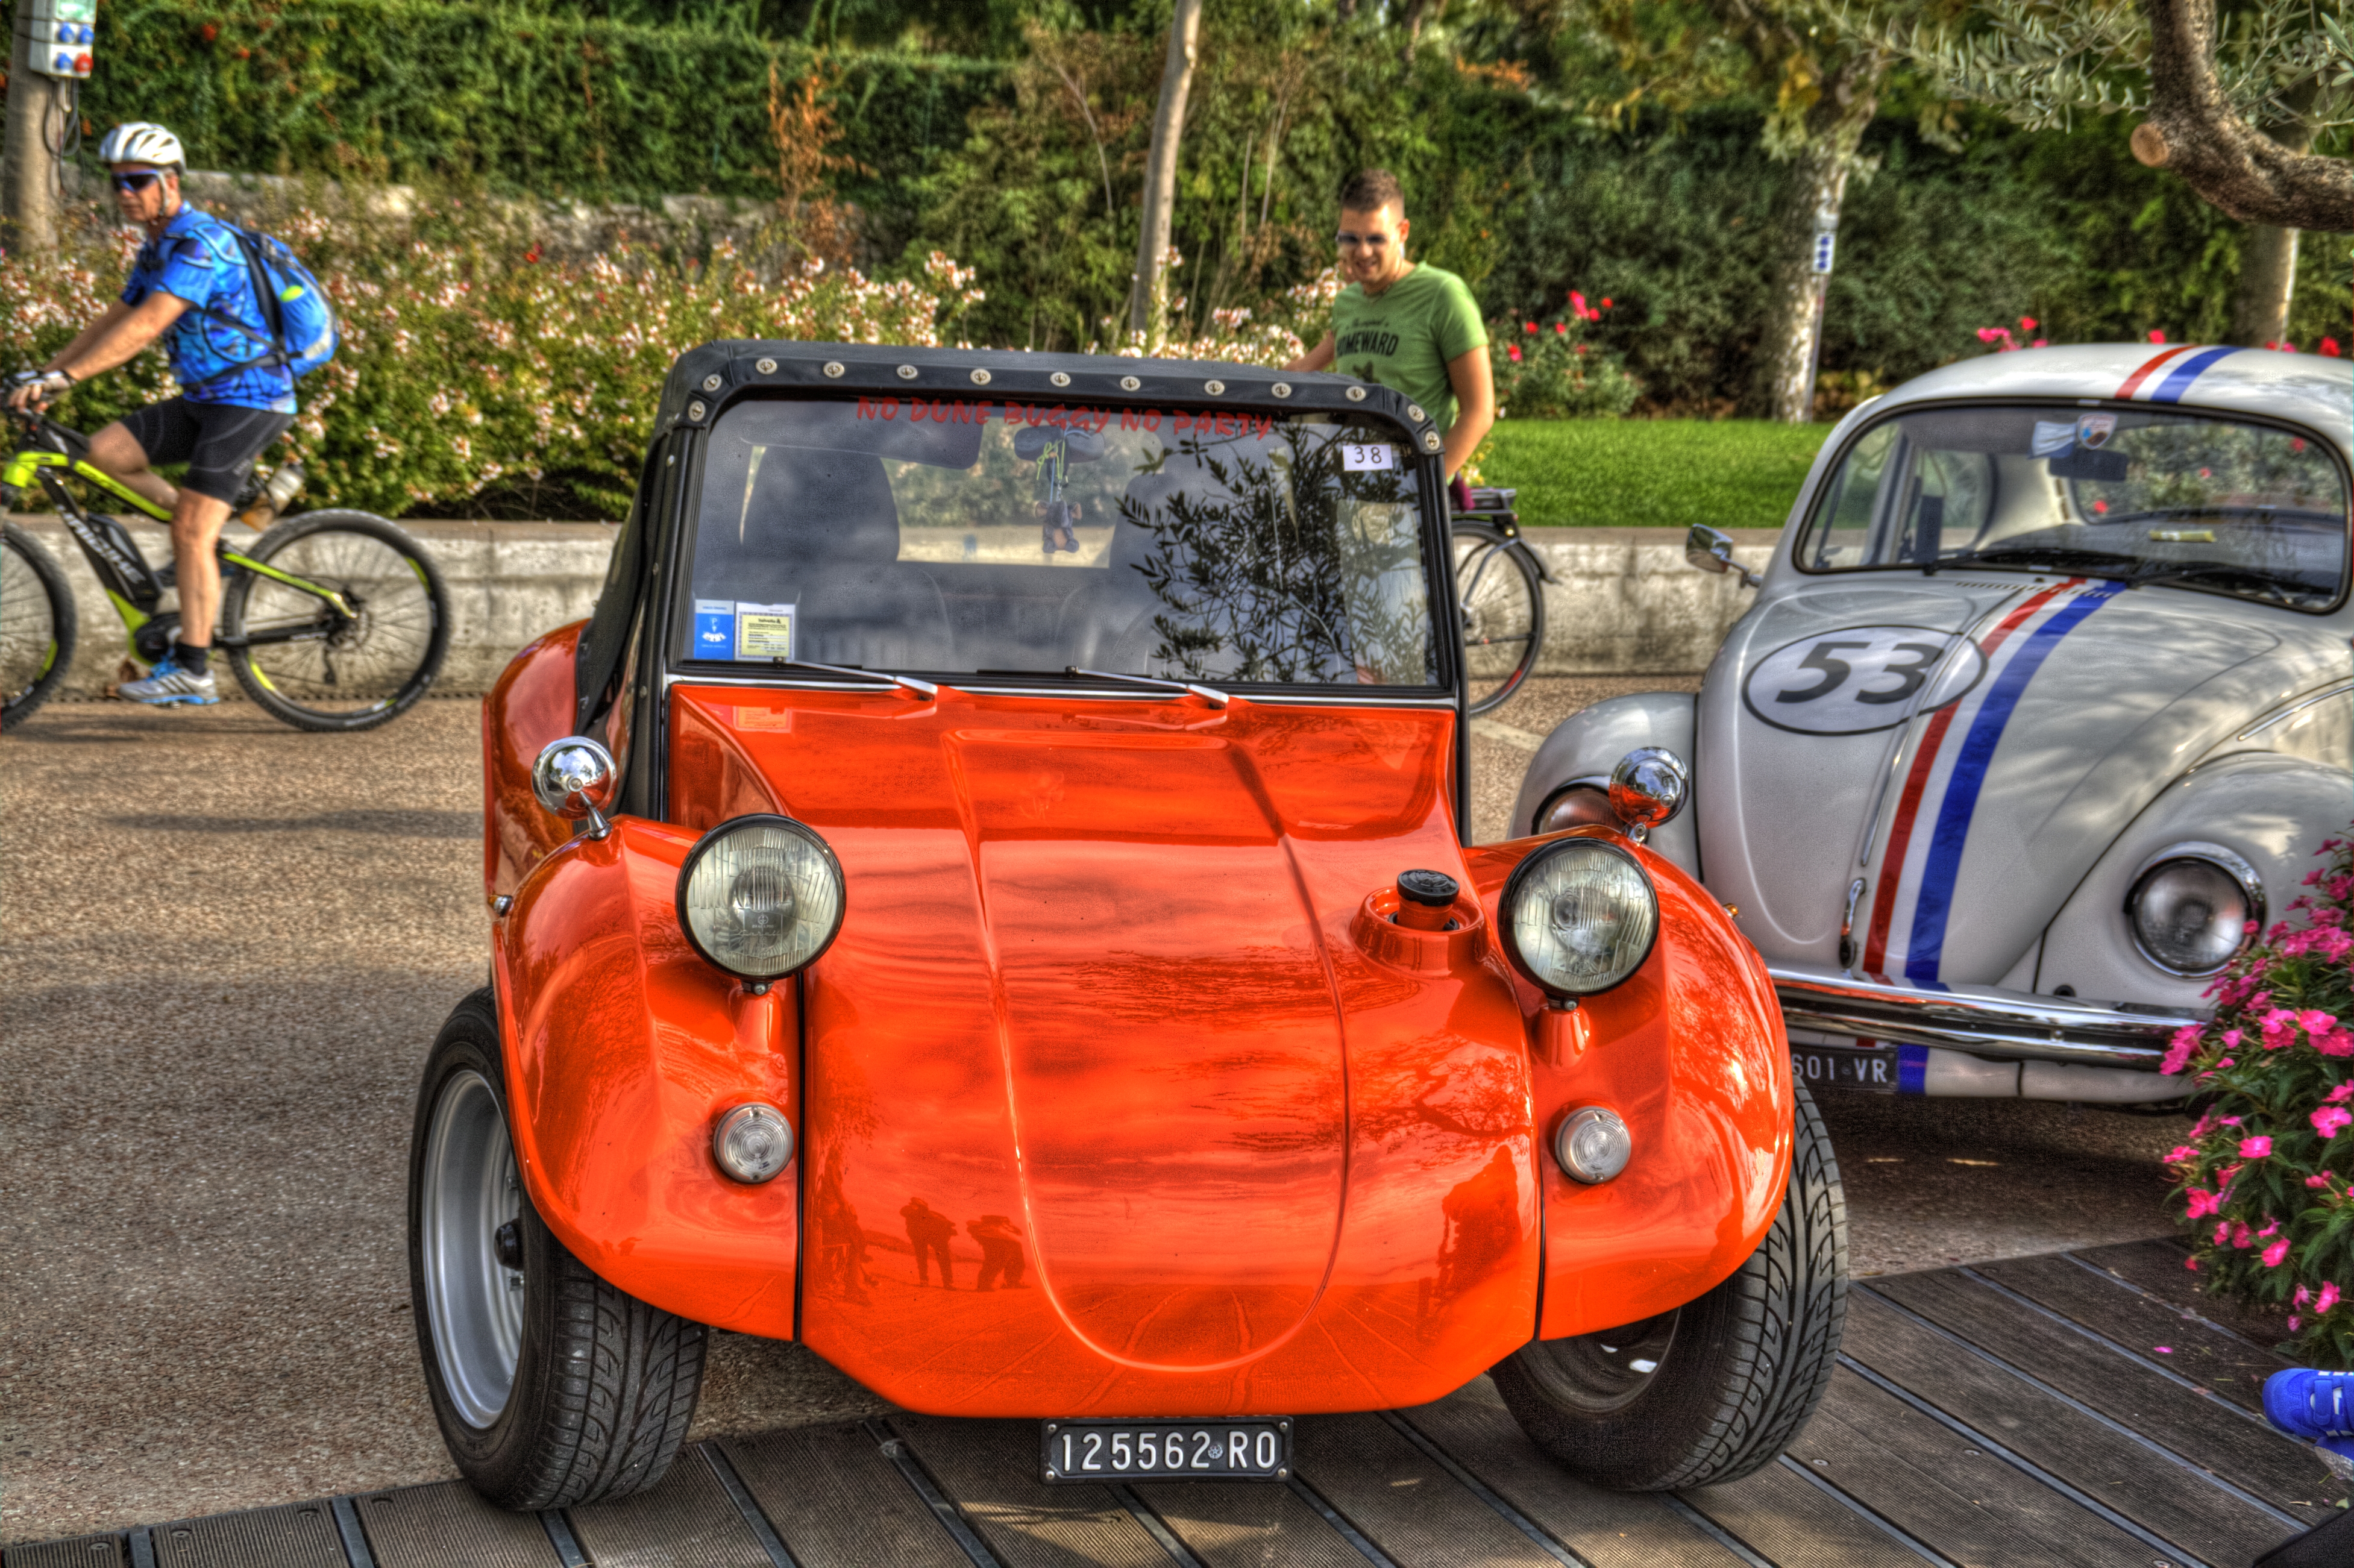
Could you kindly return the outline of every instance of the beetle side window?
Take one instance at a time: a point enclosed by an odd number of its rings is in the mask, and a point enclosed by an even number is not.
[[[2068,573],[2223,593],[2306,610],[2326,610],[2340,599],[2348,566],[2349,502],[2345,473],[2321,440],[2279,427],[2186,412],[2047,406],[1953,406],[1897,413],[1866,430],[1848,448],[1797,542],[1796,561],[1809,572],[1952,567]]]
[[[1435,686],[1437,666],[1424,514],[1401,432],[1343,414],[1028,406],[976,399],[847,398],[739,403],[722,416],[710,436],[692,546],[691,600],[680,656],[741,665],[796,660],[939,674],[1057,675],[1073,668],[1243,684]]]

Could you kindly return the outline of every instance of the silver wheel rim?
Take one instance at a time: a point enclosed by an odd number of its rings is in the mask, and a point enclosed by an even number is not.
[[[1592,1415],[1610,1414],[1631,1404],[1649,1388],[1670,1352],[1681,1312],[1679,1308],[1634,1324],[1571,1339],[1534,1342],[1521,1354],[1522,1363],[1533,1380],[1556,1404]]]
[[[524,1276],[501,1266],[493,1248],[498,1227],[519,1217],[521,1197],[512,1144],[495,1097],[483,1076],[470,1070],[452,1075],[442,1086],[429,1125],[419,1204],[420,1246],[427,1309],[442,1382],[460,1418],[477,1429],[491,1426],[508,1403],[518,1361],[523,1323]]]

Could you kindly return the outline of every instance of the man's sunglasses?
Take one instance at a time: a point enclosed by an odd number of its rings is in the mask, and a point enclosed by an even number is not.
[[[1346,231],[1340,231],[1336,237],[1338,245],[1345,249],[1363,247],[1376,250],[1384,249],[1389,244],[1389,237],[1379,234],[1361,236]]]
[[[135,194],[144,191],[162,178],[161,173],[150,171],[127,174],[116,174],[111,176],[113,185],[118,191],[127,194]]]

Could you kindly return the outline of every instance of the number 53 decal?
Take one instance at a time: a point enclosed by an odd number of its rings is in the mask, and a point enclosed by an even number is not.
[[[1916,714],[1956,701],[1976,684],[1985,670],[1984,656],[1968,639],[1934,629],[1903,625],[1866,625],[1816,633],[1776,649],[1752,665],[1744,685],[1744,702],[1752,714],[1779,729],[1822,735],[1861,734],[1893,727]]]

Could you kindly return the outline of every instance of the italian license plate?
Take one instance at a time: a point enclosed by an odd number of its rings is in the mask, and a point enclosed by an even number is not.
[[[1289,1476],[1292,1422],[1288,1418],[1246,1418],[1223,1421],[1066,1420],[1044,1423],[1044,1478],[1050,1482],[1196,1479],[1285,1481]]]
[[[1795,1076],[1812,1089],[1831,1088],[1893,1095],[1899,1091],[1897,1051],[1891,1047],[1859,1049],[1795,1044],[1790,1046]]]

